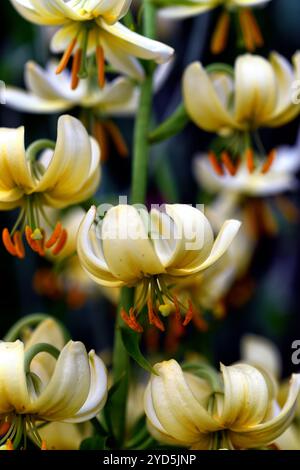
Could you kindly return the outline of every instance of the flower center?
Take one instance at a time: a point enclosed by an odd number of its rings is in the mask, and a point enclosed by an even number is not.
[[[94,65],[96,64],[99,88],[103,88],[105,84],[105,59],[104,50],[100,42],[100,27],[96,24],[94,20],[90,20],[84,22],[80,25],[76,35],[73,37],[64,53],[56,70],[56,74],[60,74],[67,67],[71,57],[73,54],[73,58],[71,72],[71,89],[75,90],[78,86],[80,79],[84,79],[91,75],[89,71],[94,69]],[[96,41],[95,53],[90,58],[88,52],[91,35]]]
[[[7,415],[0,420],[0,450],[14,450],[20,448],[22,442],[22,449],[26,450],[28,437],[34,442],[34,444],[42,450],[46,450],[46,443],[42,439],[39,433],[39,427],[37,424],[34,416],[26,415],[19,415],[11,413]]]
[[[41,256],[45,256],[45,249],[52,249],[52,254],[57,255],[61,252],[67,240],[67,233],[60,222],[53,223],[46,214],[41,194],[34,193],[24,196],[24,200],[15,224],[10,232],[6,227],[2,232],[2,241],[7,251],[13,256],[24,259],[25,255],[25,250],[23,242],[23,234],[28,244],[32,250]],[[42,140],[34,143],[27,150],[26,154],[32,174],[36,180],[40,180],[45,171],[45,167],[38,161],[37,156],[40,151],[49,148],[54,148],[54,143],[47,140]],[[47,239],[45,229],[52,233]]]
[[[162,276],[157,276],[142,280],[141,290],[135,302],[135,307],[131,307],[128,314],[123,308],[121,311],[121,315],[124,322],[132,329],[140,333],[144,331],[143,327],[138,320],[138,316],[141,316],[144,308],[146,305],[149,324],[154,326],[161,331],[165,331],[165,327],[160,317],[167,317],[171,314],[174,314],[177,321],[183,326],[187,326],[194,317],[195,311],[192,301],[189,298],[187,306],[178,300],[177,296],[173,294],[171,288],[165,282]]]

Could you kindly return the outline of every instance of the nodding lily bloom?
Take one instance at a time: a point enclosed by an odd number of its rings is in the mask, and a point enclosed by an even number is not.
[[[250,174],[256,169],[257,157],[266,159],[261,167],[262,173],[267,173],[271,167],[276,155],[274,150],[267,155],[263,149],[257,132],[259,128],[268,127],[279,127],[289,122],[298,116],[300,112],[300,105],[293,101],[292,91],[294,82],[300,78],[300,52],[293,56],[294,69],[284,57],[276,53],[272,53],[269,60],[259,56],[247,54],[238,57],[233,71],[227,66],[213,65],[206,70],[199,62],[195,62],[188,66],[183,76],[183,90],[184,100],[187,112],[194,123],[205,131],[220,134],[210,155],[211,162],[218,174],[222,175],[224,171],[222,164],[231,175],[235,175],[241,158],[246,161]]]
[[[148,428],[152,435],[160,442],[187,447],[195,450],[226,449],[247,449],[264,447],[273,443],[288,427],[293,419],[300,387],[300,375],[296,374],[292,376],[288,397],[282,409],[278,408],[276,401],[275,392],[268,378],[261,372],[253,366],[245,364],[238,364],[230,366],[221,365],[221,374],[211,370],[203,372],[203,367],[183,370],[175,360],[170,360],[154,365],[157,375],[152,375],[145,393],[145,410],[148,420]]]
[[[99,183],[100,177],[100,153],[98,145],[95,140],[90,138],[82,124],[76,119],[70,116],[62,116],[58,122],[58,134],[56,144],[51,141],[43,140],[34,143],[25,150],[24,145],[24,128],[12,129],[0,128],[0,210],[7,210],[20,208],[20,214],[11,232],[6,227],[2,233],[3,243],[10,254],[24,259],[25,253],[22,237],[24,233],[29,246],[36,252],[43,256],[46,249],[51,249],[54,255],[58,255],[67,241],[67,233],[59,221],[55,226],[49,220],[45,211],[45,207],[62,208],[83,201],[94,193]],[[46,228],[52,228],[52,234],[46,239]]]
[[[101,90],[92,78],[82,80],[76,90],[70,90],[68,85],[71,79],[69,71],[65,70],[60,74],[56,75],[57,62],[52,61],[48,63],[45,70],[33,61],[28,61],[25,68],[24,79],[28,92],[11,86],[6,87],[5,101],[7,106],[22,112],[39,113],[52,113],[65,112],[77,106],[82,108],[82,120],[88,130],[96,139],[100,145],[102,162],[106,161],[109,153],[109,143],[113,144],[119,155],[124,157],[128,155],[128,149],[125,141],[116,123],[109,118],[118,116],[125,117],[132,116],[137,112],[140,94],[140,89],[134,81],[127,77],[119,77],[107,82]],[[172,61],[159,66],[154,73],[154,91],[158,91],[168,76]],[[87,112],[91,116],[87,120]]]
[[[54,0],[50,2],[46,0],[11,0],[12,4],[25,19],[36,24],[42,25],[59,26],[60,28],[53,37],[51,44],[51,50],[56,53],[65,52],[57,69],[57,73],[63,72],[73,54],[72,75],[72,88],[76,88],[80,79],[88,76],[88,69],[90,65],[89,56],[95,56],[97,64],[99,87],[103,87],[105,83],[105,60],[118,70],[140,81],[144,76],[143,69],[135,57],[148,60],[154,60],[158,63],[162,63],[168,60],[173,54],[173,49],[161,43],[142,36],[125,27],[119,20],[127,13],[132,0],[114,0],[110,2],[103,0],[72,1]]]
[[[79,423],[87,421],[95,417],[103,407],[107,397],[107,378],[105,366],[99,357],[92,351],[88,354],[82,343],[70,341],[60,350],[54,346],[52,342],[61,344],[61,339],[57,337],[57,327],[52,326],[49,321],[34,333],[25,346],[22,341],[8,342],[0,342],[0,431],[0,445],[6,445],[10,442],[14,449],[19,447],[23,437],[25,447],[27,434],[39,448],[46,449],[48,445],[43,440],[39,431],[39,425],[55,422],[72,423]],[[47,332],[49,325],[52,329],[52,335]],[[36,339],[49,342],[37,342]]]
[[[216,27],[211,40],[211,52],[215,54],[221,53],[226,47],[228,38],[231,19],[231,14],[237,16],[239,23],[243,44],[248,51],[252,52],[258,47],[262,47],[264,43],[263,37],[255,17],[250,7],[257,7],[266,5],[271,0],[194,0],[178,2],[175,4],[168,0],[156,0],[156,2],[161,8],[159,11],[161,16],[166,18],[181,19],[201,14],[218,7],[223,7],[223,10],[219,17]]]
[[[142,333],[143,329],[135,314],[140,315],[143,308],[147,303],[149,323],[164,331],[164,326],[158,314],[168,316],[171,312],[169,301],[175,306],[176,315],[180,318],[182,309],[185,314],[184,326],[190,321],[193,315],[193,306],[191,302],[186,306],[180,305],[170,287],[181,280],[195,275],[213,265],[227,250],[237,233],[241,223],[236,220],[227,220],[222,227],[215,241],[212,229],[208,220],[200,210],[187,205],[174,204],[165,206],[165,213],[152,208],[150,215],[144,208],[139,211],[133,206],[119,205],[108,210],[104,217],[95,225],[97,211],[95,207],[91,207],[79,228],[77,250],[80,261],[87,274],[97,283],[109,287],[136,286],[135,308],[131,308],[129,312],[122,311],[123,320],[133,329]]]

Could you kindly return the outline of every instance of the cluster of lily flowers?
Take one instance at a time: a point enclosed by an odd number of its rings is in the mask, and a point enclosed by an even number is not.
[[[278,229],[272,203],[291,221],[299,218],[298,210],[284,193],[298,188],[296,174],[300,167],[299,145],[265,151],[259,135],[260,128],[280,128],[300,115],[300,105],[292,102],[291,93],[293,83],[300,78],[300,53],[295,53],[292,63],[274,51],[268,59],[252,53],[264,43],[253,9],[272,0],[192,0],[188,1],[154,0],[153,4],[162,18],[185,18],[217,8],[221,10],[211,41],[211,52],[219,55],[226,47],[230,25],[235,16],[239,21],[239,37],[248,51],[236,59],[234,68],[220,63],[206,66],[196,61],[187,67],[182,78],[182,107],[187,118],[202,130],[215,135],[206,154],[196,156],[193,163],[195,177],[201,187],[213,195],[213,201],[204,212],[186,204],[166,204],[163,211],[139,209],[133,205],[119,204],[100,216],[94,204],[86,212],[80,205],[95,195],[101,182],[101,167],[109,154],[111,142],[123,157],[129,153],[124,138],[113,120],[115,116],[134,116],[139,108],[140,86],[147,72],[138,59],[159,63],[154,75],[154,92],[159,89],[168,76],[173,48],[139,34],[122,22],[129,10],[131,0],[10,0],[14,7],[28,22],[57,27],[51,42],[51,52],[63,54],[60,61],[50,61],[45,69],[31,60],[25,67],[26,91],[9,86],[6,91],[6,105],[22,112],[42,114],[71,112],[76,106],[82,109],[80,119],[64,114],[58,118],[56,142],[43,138],[25,148],[23,129],[0,128],[0,211],[19,210],[15,225],[2,231],[2,243],[10,255],[24,260],[28,248],[61,268],[55,272],[41,270],[35,275],[34,286],[38,293],[54,299],[66,294],[71,306],[83,302],[88,297],[104,294],[115,304],[119,301],[121,288],[135,288],[131,307],[121,305],[120,314],[125,328],[146,336],[150,326],[166,335],[168,352],[172,353],[183,338],[188,324],[205,333],[210,326],[202,312],[211,310],[216,318],[223,318],[228,307],[225,300],[234,284],[246,275],[261,233],[274,234]],[[147,430],[156,442],[193,449],[223,449],[300,448],[300,434],[296,422],[300,375],[294,373],[288,386],[280,383],[279,358],[274,346],[259,338],[245,338],[242,345],[241,362],[215,370],[201,358],[181,365],[173,359],[154,364],[151,375],[139,384],[140,408],[133,389],[131,395],[140,416],[146,416]],[[41,449],[76,449],[93,432],[92,423],[106,431],[105,406],[109,392],[108,368],[94,351],[88,353],[82,342],[73,342],[62,326],[54,318],[33,316],[15,325],[0,343],[0,446],[4,451],[28,447],[28,439]],[[120,227],[134,227],[134,238],[120,236]],[[127,432],[130,437],[133,427],[128,415]],[[117,78],[107,79],[108,72],[118,74]],[[170,227],[169,237],[163,236]],[[146,230],[149,222],[153,231]]]

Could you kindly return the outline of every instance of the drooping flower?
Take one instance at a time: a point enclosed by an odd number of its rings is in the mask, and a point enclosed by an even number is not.
[[[152,208],[150,214],[144,209],[138,210],[134,206],[120,205],[108,210],[96,228],[95,222],[97,214],[96,207],[91,207],[81,225],[78,235],[78,255],[81,263],[86,272],[96,282],[107,287],[121,287],[126,286],[137,287],[134,305],[130,310],[129,314],[123,310],[122,316],[129,326],[137,331],[142,332],[143,328],[136,318],[136,314],[140,315],[143,308],[147,303],[149,322],[164,331],[164,326],[157,313],[167,316],[172,312],[167,302],[171,301],[175,308],[176,315],[180,318],[180,310],[186,311],[185,325],[192,319],[193,307],[191,302],[186,306],[180,305],[170,287],[185,278],[193,276],[213,265],[228,249],[240,226],[238,220],[226,220],[215,241],[212,229],[208,220],[200,210],[186,205],[175,204],[165,206],[165,213]]]
[[[72,77],[72,87],[76,88],[80,79],[88,77],[88,67],[93,64],[88,57],[95,56],[97,64],[99,87],[103,87],[105,83],[105,59],[118,70],[130,76],[139,80],[144,76],[143,69],[135,57],[148,60],[154,60],[159,63],[167,61],[173,53],[173,49],[159,42],[146,38],[127,28],[119,21],[128,12],[131,0],[116,0],[109,2],[104,0],[92,1],[53,0],[50,4],[48,0],[10,0],[15,8],[25,19],[36,24],[42,25],[59,26],[60,28],[53,37],[51,44],[51,51],[57,53],[65,51],[56,72],[61,73],[66,67],[73,53]]]
[[[218,133],[220,137],[213,143],[210,159],[216,173],[220,175],[224,173],[223,164],[228,172],[232,175],[236,174],[241,159],[245,160],[250,174],[259,166],[263,173],[267,173],[272,166],[276,155],[273,149],[269,154],[263,149],[257,130],[264,127],[276,128],[286,124],[298,116],[300,111],[300,105],[293,101],[292,88],[294,81],[300,78],[300,55],[297,51],[293,58],[294,69],[285,58],[276,53],[272,53],[269,60],[259,56],[247,54],[238,57],[233,71],[227,66],[213,66],[207,70],[198,62],[194,62],[186,69],[183,80],[183,88],[184,100],[187,112],[196,125],[208,132]],[[266,159],[263,165],[258,165],[258,159]]]
[[[39,448],[48,448],[43,439],[43,431],[38,429],[41,424],[56,423],[81,423],[89,420],[97,415],[105,404],[107,392],[107,378],[105,366],[99,357],[92,351],[88,354],[82,343],[70,341],[64,346],[65,341],[60,330],[53,320],[49,319],[44,322],[34,331],[25,344],[19,340],[12,342],[0,342],[0,389],[1,393],[0,406],[0,445],[12,444],[13,448],[19,448],[23,437],[25,447],[27,434]]]
[[[264,43],[263,37],[255,17],[252,12],[251,7],[263,6],[271,0],[192,0],[173,3],[168,0],[156,0],[157,6],[161,6],[160,15],[165,18],[182,19],[201,14],[221,6],[223,10],[219,17],[216,27],[211,40],[211,52],[215,54],[219,54],[225,49],[228,38],[231,19],[231,15],[237,16],[242,36],[242,40],[246,49],[252,53],[258,47],[262,47]]]
[[[145,410],[148,420],[148,428],[152,435],[159,441],[166,443],[188,447],[195,450],[224,449],[247,449],[264,447],[274,442],[288,427],[293,419],[300,387],[300,375],[295,373],[292,377],[288,397],[282,409],[277,408],[275,393],[270,382],[261,371],[250,365],[240,364],[229,366],[221,365],[221,375],[210,372],[210,380],[207,374],[201,375],[201,367],[185,372],[174,359],[160,363],[155,366],[156,375],[152,375],[145,394]]]
[[[102,162],[106,161],[109,153],[110,142],[112,143],[120,156],[128,156],[128,149],[118,125],[110,118],[119,116],[124,117],[132,116],[137,112],[140,94],[140,88],[135,81],[127,77],[118,77],[109,82],[107,81],[103,88],[99,88],[92,77],[82,80],[76,90],[70,90],[68,85],[71,79],[70,73],[66,69],[60,74],[56,75],[57,62],[53,61],[49,62],[44,70],[36,62],[28,61],[25,67],[24,79],[28,92],[12,86],[7,86],[5,92],[5,104],[10,107],[19,111],[33,113],[56,113],[68,111],[77,106],[82,108],[80,118],[88,130],[96,139],[100,145]],[[154,72],[154,92],[159,90],[164,83],[171,67],[172,61],[168,63],[161,65]]]
[[[58,134],[56,144],[46,140],[37,141],[25,150],[24,145],[24,128],[13,129],[1,128],[0,134],[0,210],[7,210],[20,208],[20,214],[12,230],[4,229],[2,233],[3,242],[9,253],[20,258],[24,258],[25,252],[22,237],[24,233],[30,247],[40,255],[44,255],[46,249],[52,249],[54,255],[58,255],[67,241],[67,233],[59,221],[55,226],[48,219],[45,211],[45,207],[62,208],[83,201],[94,193],[100,181],[100,154],[98,145],[95,140],[90,138],[82,124],[76,119],[70,116],[62,116],[58,122]],[[46,240],[46,227],[52,228],[52,235]]]

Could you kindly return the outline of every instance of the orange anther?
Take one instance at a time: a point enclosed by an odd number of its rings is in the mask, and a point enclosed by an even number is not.
[[[17,255],[20,259],[24,259],[25,255],[25,251],[24,246],[22,239],[22,237],[20,231],[16,231],[13,237],[16,253]]]
[[[268,173],[268,172],[273,164],[276,156],[276,150],[274,149],[268,154],[267,159],[262,168],[261,173],[264,174]]]
[[[98,121],[96,121],[94,125],[94,127],[93,132],[94,136],[98,142],[101,149],[101,161],[102,163],[107,161],[108,160],[109,152],[109,147],[108,136],[106,131],[102,123]]]
[[[147,303],[148,309],[148,313],[149,323],[152,325],[156,326],[159,330],[164,331],[165,331],[165,328],[163,323],[159,317],[155,314],[152,303],[151,299],[148,299]]]
[[[60,237],[57,244],[53,250],[52,252],[55,256],[59,254],[61,252],[65,245],[67,241],[67,236],[68,238],[67,232],[64,228],[61,233]]]
[[[33,239],[32,236],[33,233],[31,227],[27,226],[26,225],[25,232],[25,236],[28,244],[33,251],[37,253],[40,253],[40,248],[36,240]]]
[[[109,134],[115,146],[118,153],[121,157],[126,157],[129,155],[129,151],[126,143],[120,131],[120,130],[114,122],[110,121],[106,121],[106,122],[102,124]]]
[[[240,13],[239,14],[239,20],[244,41],[246,49],[251,52],[255,50],[255,43],[253,34],[252,29],[252,25],[250,21],[249,20],[249,15],[247,15],[247,11],[245,9],[241,9]]]
[[[254,153],[252,149],[250,148],[246,150],[245,157],[247,165],[247,166],[249,173],[253,173],[253,172],[255,169],[254,157]]]
[[[179,303],[177,298],[174,294],[173,298],[173,302],[175,307],[175,317],[177,321],[181,324],[181,317]]]
[[[224,175],[224,172],[222,167],[219,163],[216,155],[214,152],[210,151],[208,154],[208,158],[212,167],[217,175],[222,176]]]
[[[227,151],[223,151],[221,155],[221,159],[225,167],[231,176],[235,176],[237,169],[234,165],[228,152]]]
[[[9,438],[6,442],[6,450],[9,451],[13,451],[14,449],[14,447],[12,442]]]
[[[44,440],[42,440],[41,447],[42,452],[43,451],[48,450],[47,448],[46,441]]]
[[[184,327],[188,325],[192,319],[194,314],[193,307],[191,300],[188,301],[189,306],[188,310],[187,310],[183,324]]]
[[[261,47],[264,45],[264,40],[262,34],[255,17],[251,10],[250,9],[246,9],[245,11],[244,9],[244,14],[247,19],[247,21],[249,25],[249,30],[251,30],[252,37],[254,42],[256,46]]]
[[[56,74],[60,74],[67,66],[70,58],[75,47],[77,40],[77,38],[74,38],[70,43],[63,55],[59,64],[56,70]]]
[[[75,52],[73,59],[71,77],[71,89],[74,90],[77,88],[80,80],[78,74],[80,69],[82,57],[82,51],[83,50],[79,49]]]
[[[9,430],[11,426],[11,423],[7,422],[3,422],[0,426],[0,437],[2,437],[6,435]]]
[[[104,51],[102,46],[98,45],[96,49],[96,57],[98,73],[98,83],[100,88],[103,88],[105,84],[105,62]]]
[[[230,24],[230,16],[227,11],[224,11],[220,16],[213,34],[210,47],[212,53],[214,54],[218,54],[222,52],[225,48],[227,43],[228,36]]]
[[[13,242],[12,242],[9,231],[6,227],[2,232],[2,240],[5,247],[8,252],[9,253],[13,256],[17,256],[17,252]]]
[[[47,242],[46,241],[45,247],[48,249],[52,248],[55,245],[59,238],[61,234],[62,230],[62,226],[60,222],[57,222],[57,223],[52,234]]]
[[[135,312],[133,308],[130,308],[129,315],[128,315],[126,311],[122,308],[120,313],[121,317],[126,324],[133,330],[139,333],[141,333],[143,332],[143,328],[137,321],[135,316]]]
[[[197,313],[193,315],[192,320],[194,324],[199,331],[205,332],[208,330],[208,326],[205,320],[203,319],[202,314],[202,313],[198,311]]]

